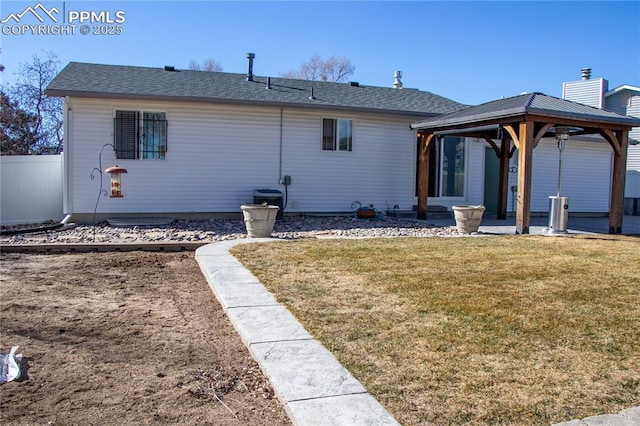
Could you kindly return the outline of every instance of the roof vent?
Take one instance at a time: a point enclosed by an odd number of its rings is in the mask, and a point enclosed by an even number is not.
[[[175,67],[173,66],[165,65],[164,67],[165,71],[175,72],[173,71],[175,71]]]
[[[353,81],[349,82],[349,85],[352,87],[359,87],[359,82],[358,82]]]
[[[268,77],[267,80],[266,89],[270,90],[272,88],[271,85],[271,77]]]
[[[315,100],[316,99],[314,95],[314,88],[312,85],[311,90],[311,96],[309,96],[310,101],[311,100]]]
[[[582,80],[590,80],[591,76],[591,68],[583,68],[581,71],[581,76]]]
[[[247,57],[249,61],[248,66],[248,71],[246,79],[248,81],[254,81],[253,78],[254,77],[253,72],[253,62],[255,57],[255,53],[249,53],[248,52]]]
[[[397,89],[402,89],[403,87],[402,80],[401,82],[402,75],[402,71],[397,70],[395,71],[394,72],[394,80],[393,87]]]

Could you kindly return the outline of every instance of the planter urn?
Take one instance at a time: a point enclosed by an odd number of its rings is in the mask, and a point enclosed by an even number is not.
[[[477,232],[482,219],[485,208],[483,205],[474,206],[465,205],[461,206],[452,206],[457,229],[460,233],[471,234],[469,233]]]
[[[247,204],[241,206],[242,211],[247,232],[249,237],[254,238],[261,238],[270,237],[273,231],[276,218],[279,207],[274,205],[254,204]]]

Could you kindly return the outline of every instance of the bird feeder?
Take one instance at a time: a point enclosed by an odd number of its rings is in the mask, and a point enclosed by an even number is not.
[[[108,168],[104,172],[110,174],[111,189],[110,196],[112,198],[122,198],[121,177],[121,173],[127,173],[127,169],[115,165]]]

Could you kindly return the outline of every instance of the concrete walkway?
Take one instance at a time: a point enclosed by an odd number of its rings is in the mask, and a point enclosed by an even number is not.
[[[371,425],[395,425],[399,424],[336,359],[332,354],[310,335],[289,311],[234,257],[229,254],[229,249],[238,244],[254,242],[275,242],[280,240],[267,238],[235,240],[209,244],[196,250],[196,258],[211,288],[250,352],[270,381],[276,394],[295,425],[342,425],[346,426]],[[617,414],[608,414],[564,422],[556,426],[640,426],[640,407],[634,407]],[[608,229],[608,218],[570,218],[569,234],[584,233],[606,233]],[[499,221],[485,218],[479,230],[479,235],[502,235],[515,233],[514,219]],[[625,216],[622,234],[640,235],[640,216]],[[546,218],[531,218],[530,234],[545,234]],[[453,219],[434,219],[427,222],[443,226],[455,226]]]
[[[607,234],[609,227],[609,221],[608,217],[572,217],[570,216],[568,220],[568,234],[594,233],[601,234]],[[515,234],[515,217],[510,217],[505,220],[498,220],[493,216],[485,214],[483,218],[479,229],[479,233],[484,234],[497,234],[495,235]],[[625,215],[623,220],[622,235],[636,235],[640,236],[640,216]],[[530,220],[530,235],[547,235],[546,230],[548,225],[548,221],[547,217],[532,217]],[[426,222],[441,226],[455,226],[455,222],[453,218],[447,218],[439,219],[427,219]]]
[[[278,241],[274,239],[243,239],[210,244],[196,250],[196,258],[211,288],[250,352],[270,381],[278,398],[283,404],[293,423],[297,425],[342,425],[346,426],[369,425],[399,425],[395,420],[335,358],[331,353],[312,337],[287,309],[276,301],[274,296],[236,259],[227,252],[233,245],[251,242]]]

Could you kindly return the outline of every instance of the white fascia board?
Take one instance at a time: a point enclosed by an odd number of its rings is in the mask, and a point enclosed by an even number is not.
[[[611,90],[606,92],[604,95],[606,97],[610,96],[625,90],[640,92],[640,87],[628,85],[621,85]]]

